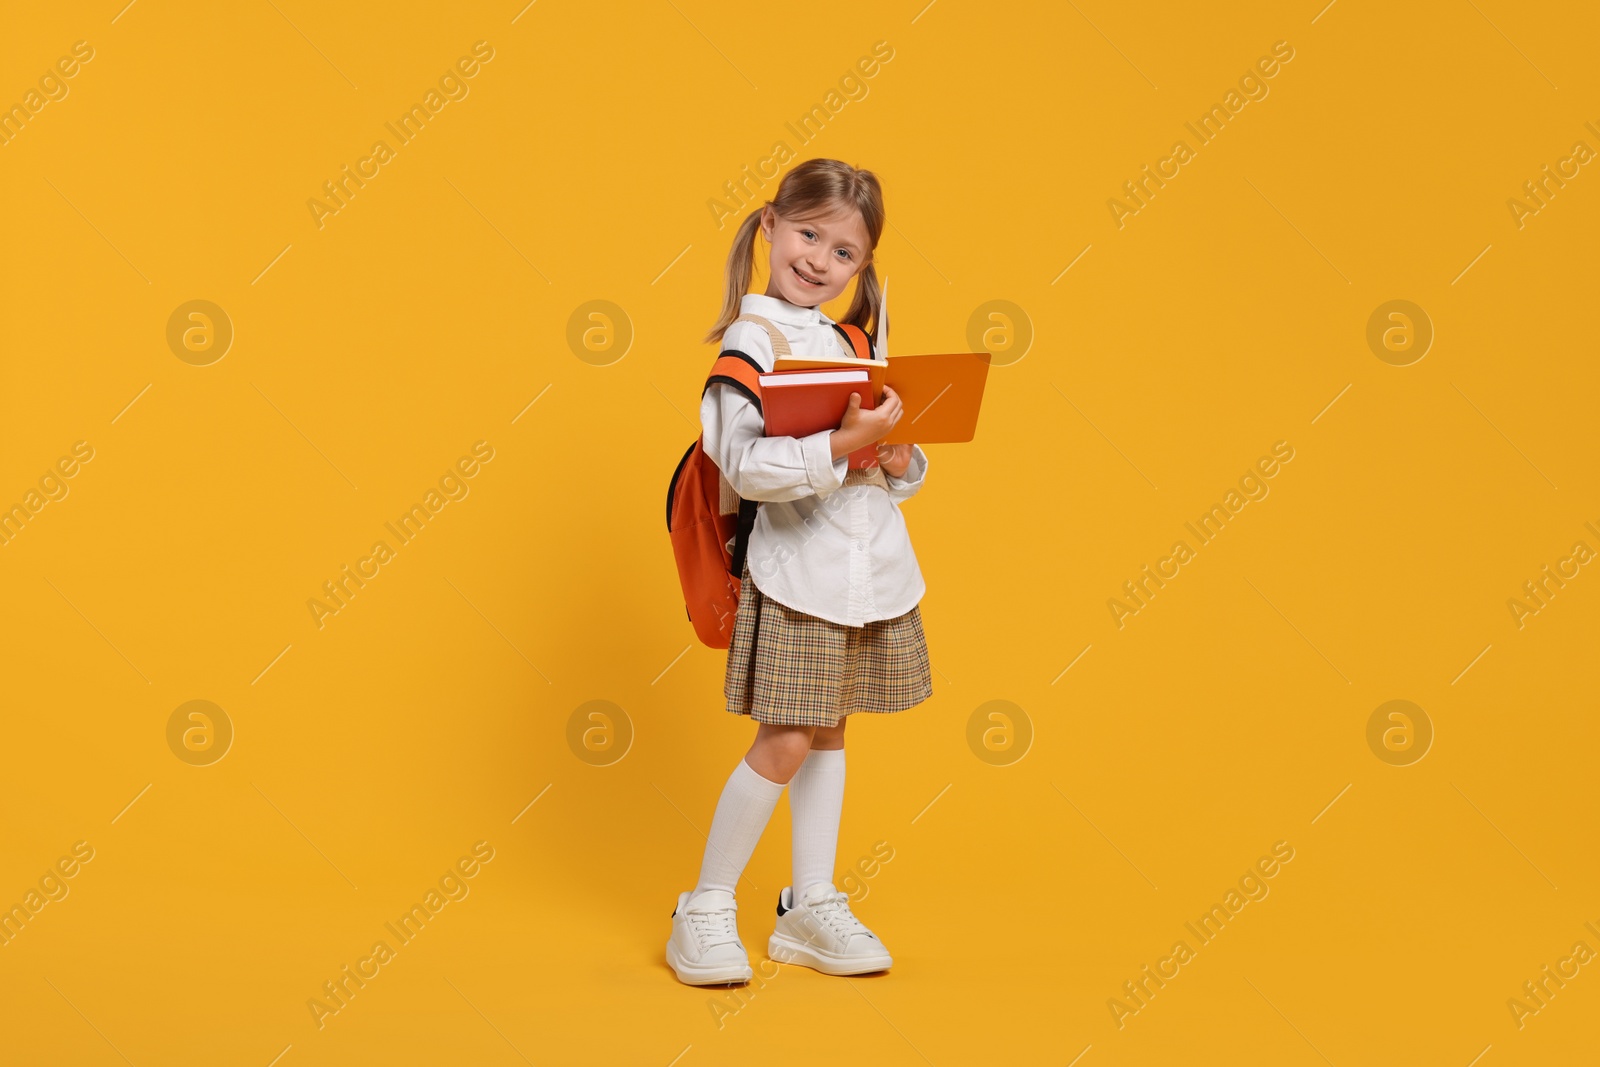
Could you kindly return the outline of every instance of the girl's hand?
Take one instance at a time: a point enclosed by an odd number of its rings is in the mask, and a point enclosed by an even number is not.
[[[861,409],[860,404],[860,394],[851,393],[846,411],[837,431],[847,439],[852,450],[883,439],[898,421],[903,413],[903,405],[897,393],[891,387],[884,385],[884,400],[873,409]]]
[[[912,457],[912,444],[899,444],[893,445],[879,444],[877,448],[877,455],[880,467],[888,474],[898,478],[903,478],[909,468]]]

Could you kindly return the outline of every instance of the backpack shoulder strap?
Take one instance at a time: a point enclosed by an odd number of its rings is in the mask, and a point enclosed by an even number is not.
[[[791,355],[790,347],[784,335],[772,322],[764,317],[749,313],[744,313],[737,317],[733,322],[749,321],[762,326],[768,334],[775,357],[787,357]]]
[[[763,372],[758,362],[749,354],[730,348],[719,353],[703,386],[702,395],[715,383],[728,384],[740,392],[756,406],[758,413],[762,411],[761,390],[759,376]],[[871,359],[870,339],[860,328],[850,324],[832,323],[836,335],[848,355],[863,359]],[[746,313],[733,321],[751,321],[765,327],[771,340],[775,358],[787,357],[792,353],[786,339],[773,323],[763,317]]]
[[[730,385],[745,395],[756,407],[759,413],[762,409],[759,375],[764,372],[754,357],[737,349],[725,348],[718,355],[702,389],[702,396],[710,386],[719,382]],[[771,321],[761,316],[745,313],[736,318],[733,322],[750,321],[762,326],[768,334],[775,358],[790,356],[791,351],[786,338]]]
[[[728,384],[747,397],[757,408],[758,412],[762,412],[761,391],[759,376],[762,372],[755,360],[747,354],[733,350],[725,350],[716,358],[702,389],[702,398],[711,386],[718,383]]]
[[[725,348],[717,356],[702,389],[703,397],[713,384],[724,383],[742,393],[764,417],[759,376],[764,370],[753,356],[733,348]],[[731,573],[738,577],[759,502],[740,498],[733,490],[725,475],[719,471],[719,513],[723,515],[738,514]],[[775,357],[790,355],[789,343],[775,325],[763,317],[746,313],[733,321],[752,321],[763,327],[768,334]]]
[[[871,341],[862,329],[854,325],[836,322],[831,324],[847,355],[865,359],[872,359]],[[770,320],[752,313],[744,313],[737,317],[733,322],[748,321],[761,325],[768,334],[775,358],[789,357],[792,353],[786,337]]]
[[[738,507],[736,529],[729,567],[729,573],[735,577],[741,577],[751,535],[760,501],[738,498],[739,502]]]
[[[742,393],[761,411],[760,365],[749,354],[733,349],[724,349],[716,359],[702,391],[702,397],[711,385],[719,382],[730,385]],[[724,476],[719,476],[719,512],[725,515],[737,512],[738,516],[730,574],[740,574],[756,512],[759,502],[738,497]],[[863,359],[871,359],[871,341],[859,327],[849,324],[833,323],[833,328],[847,355]],[[732,321],[751,321],[763,327],[769,336],[775,359],[792,355],[786,338],[769,319],[746,312]]]
[[[835,322],[832,326],[848,354],[863,359],[872,359],[872,354],[870,342],[863,329],[852,324],[840,323]]]

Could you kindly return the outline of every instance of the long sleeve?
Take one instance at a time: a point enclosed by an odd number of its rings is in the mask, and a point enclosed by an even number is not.
[[[841,487],[848,468],[848,456],[831,459],[830,430],[820,431],[805,437],[765,436],[763,418],[753,403],[739,391],[723,383],[713,383],[703,396],[700,412],[704,449],[742,499],[767,501],[788,501],[809,495],[824,496]]]
[[[928,468],[927,456],[918,444],[913,444],[911,462],[903,478],[896,477],[884,472],[890,498],[898,505],[913,496],[924,484]]]

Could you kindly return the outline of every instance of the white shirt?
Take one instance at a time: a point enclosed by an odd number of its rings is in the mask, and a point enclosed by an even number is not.
[[[761,501],[747,551],[752,579],[763,594],[798,611],[853,627],[903,614],[918,604],[926,588],[899,505],[923,486],[929,461],[919,444],[912,447],[912,461],[903,479],[885,474],[889,489],[873,484],[842,485],[848,469],[848,456],[831,459],[830,428],[802,438],[764,435],[763,416],[745,394],[722,382],[706,390],[700,410],[704,448],[741,498]],[[831,319],[816,308],[803,308],[774,297],[746,293],[740,311],[766,317],[782,332],[795,356],[841,355],[844,351]],[[766,372],[775,366],[770,337],[760,324],[736,321],[723,335],[722,350],[737,350],[749,356]]]

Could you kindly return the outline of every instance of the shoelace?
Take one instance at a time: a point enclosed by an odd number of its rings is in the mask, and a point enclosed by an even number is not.
[[[690,909],[686,911],[689,927],[702,951],[724,943],[738,943],[738,937],[735,908],[703,910]]]
[[[809,911],[838,935],[845,942],[854,934],[871,934],[868,929],[849,909],[847,894],[841,891],[835,891],[810,902]]]

